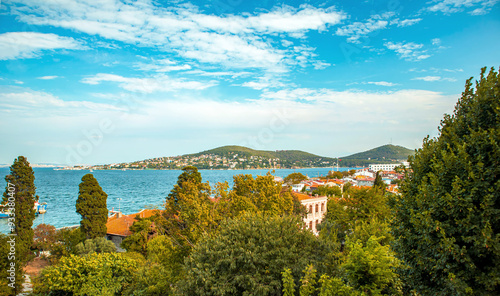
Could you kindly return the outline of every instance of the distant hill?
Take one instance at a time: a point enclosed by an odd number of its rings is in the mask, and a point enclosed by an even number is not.
[[[279,150],[275,151],[257,150],[240,146],[224,146],[192,154],[170,157],[161,157],[128,163],[93,166],[92,169],[180,169],[186,166],[191,165],[201,169],[246,169],[291,168],[330,167],[336,166],[337,162],[337,158],[324,157],[298,150]],[[338,164],[343,167],[360,167],[375,163],[399,162],[407,159],[408,155],[413,154],[413,151],[400,146],[386,145],[368,151],[341,158],[343,160]]]
[[[241,146],[224,146],[213,149],[204,151],[194,154],[184,155],[184,157],[199,157],[209,155],[214,155],[227,158],[228,159],[238,159],[239,162],[246,162],[245,166],[255,167],[259,164],[256,162],[271,161],[271,167],[291,168],[294,167],[329,167],[336,163],[336,159],[327,157],[324,157],[298,150],[279,150],[275,151],[257,150]]]
[[[323,157],[302,151],[298,150],[279,150],[275,151],[257,150],[241,146],[224,146],[201,152],[195,154],[185,155],[188,156],[193,156],[197,157],[206,154],[210,154],[222,156],[227,156],[236,154],[247,157],[252,156],[258,156],[266,158],[277,159],[289,161],[293,162],[298,161],[312,161],[317,159],[330,160],[336,160],[332,158]]]
[[[385,145],[363,152],[357,153],[349,156],[341,157],[342,160],[341,163],[342,166],[365,166],[369,164],[382,163],[399,162],[407,160],[409,155],[414,155],[416,151],[405,148],[401,146],[391,145]]]

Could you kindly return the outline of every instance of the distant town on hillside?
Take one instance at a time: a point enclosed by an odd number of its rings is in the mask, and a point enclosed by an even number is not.
[[[414,151],[401,146],[389,145],[385,145],[363,152],[354,154],[349,156],[336,158],[324,157],[297,150],[280,150],[272,151],[256,150],[240,146],[225,146],[193,154],[169,157],[160,157],[127,163],[115,163],[103,165],[83,166],[66,167],[62,169],[123,170],[131,169],[135,170],[148,169],[181,169],[186,166],[194,166],[200,169],[285,169],[323,167],[365,167],[371,164],[390,163],[400,163],[407,160],[409,155],[413,155]]]

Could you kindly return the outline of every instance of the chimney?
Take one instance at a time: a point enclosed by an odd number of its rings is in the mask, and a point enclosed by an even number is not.
[[[123,216],[122,212],[118,212],[117,214],[117,218],[121,218]]]

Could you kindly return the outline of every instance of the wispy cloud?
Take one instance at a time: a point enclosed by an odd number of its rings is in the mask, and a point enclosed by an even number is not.
[[[387,29],[391,27],[389,26],[406,27],[411,26],[416,24],[422,20],[421,18],[407,19],[400,20],[399,18],[395,18],[396,14],[393,12],[385,12],[387,13],[371,15],[365,22],[353,22],[352,24],[346,25],[337,29],[335,34],[341,36],[348,36],[347,41],[351,43],[361,43],[360,39],[378,30]]]
[[[33,32],[10,32],[6,33],[0,34],[0,60],[20,59],[35,58],[41,55],[43,51],[62,49],[80,50],[85,48],[81,43],[69,37],[64,37],[53,34],[48,34]]]
[[[335,34],[341,36],[348,36],[347,41],[353,43],[360,43],[359,39],[377,30],[383,29],[387,27],[389,23],[388,19],[395,15],[392,13],[387,13],[380,15],[373,15],[368,19],[364,22],[355,22],[351,24],[338,28]]]
[[[385,86],[389,87],[394,86],[399,84],[383,81],[377,81],[375,82],[366,82],[366,84],[371,84],[381,86]]]
[[[277,45],[267,38],[268,35],[282,34],[291,38],[303,37],[308,31],[323,31],[339,23],[346,15],[333,7],[319,8],[304,4],[297,8],[285,5],[273,9],[269,11],[256,14],[215,16],[204,14],[195,5],[182,5],[165,8],[157,7],[150,1],[124,2],[117,0],[110,0],[98,7],[87,2],[57,2],[41,0],[12,0],[12,13],[18,16],[19,20],[33,25],[47,25],[65,28],[92,35],[98,35],[107,39],[157,48],[162,51],[176,54],[181,57],[207,64],[215,64],[227,68],[254,68],[274,72],[288,71],[287,66],[297,65],[294,55],[298,57],[304,52],[296,52]],[[309,65],[319,67],[313,61],[309,61]],[[166,65],[163,70],[173,70]]]
[[[426,54],[427,50],[422,50],[424,44],[419,44],[411,42],[399,42],[395,43],[391,42],[387,42],[383,45],[389,49],[395,51],[399,56],[399,57],[408,61],[417,61],[429,58],[431,56],[428,54]]]
[[[37,79],[46,80],[52,80],[58,78],[60,78],[60,76],[59,76],[53,75],[55,76],[47,76],[37,77]]]
[[[457,80],[453,78],[449,78],[438,76],[425,76],[423,77],[418,77],[411,79],[414,80],[420,80],[428,82],[443,81],[447,81],[454,82]]]
[[[476,15],[481,15],[489,13],[490,9],[500,0],[433,0],[431,6],[427,7],[427,10],[433,12],[441,12],[445,14],[450,14],[464,11],[468,11],[469,14]]]
[[[109,111],[117,111],[121,108],[108,104],[98,103],[87,101],[67,101],[59,98],[49,93],[39,91],[35,91],[29,88],[19,87],[12,87],[8,88],[0,88],[0,109],[6,114],[11,114],[22,111],[24,116],[46,116],[49,114],[56,114],[64,116],[74,116],[75,114],[84,115],[90,113]]]
[[[169,59],[161,59],[159,60],[153,60],[149,63],[140,62],[135,64],[134,66],[138,69],[143,71],[166,72],[174,71],[189,70],[191,69],[191,66],[187,64],[178,65],[176,62]]]
[[[411,19],[397,20],[396,24],[397,24],[398,27],[404,27],[411,26],[416,24],[422,20],[422,18],[414,18],[416,19]]]
[[[182,89],[195,90],[202,90],[213,86],[218,83],[214,81],[197,81],[180,78],[174,78],[164,75],[158,75],[146,78],[136,78],[104,73],[98,73],[96,75],[82,79],[81,82],[87,84],[96,85],[102,82],[117,82],[119,87],[129,91],[146,93],[161,92],[168,92]]]

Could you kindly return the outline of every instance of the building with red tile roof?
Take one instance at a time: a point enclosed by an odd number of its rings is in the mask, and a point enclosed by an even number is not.
[[[155,215],[161,211],[157,209],[144,209],[137,213],[128,215],[124,215],[120,212],[113,212],[112,211],[113,215],[109,216],[106,224],[107,230],[106,238],[114,243],[117,247],[117,249],[121,251],[120,245],[123,239],[131,235],[132,233],[129,228],[134,222],[138,221],[137,217],[142,218],[148,218]]]

